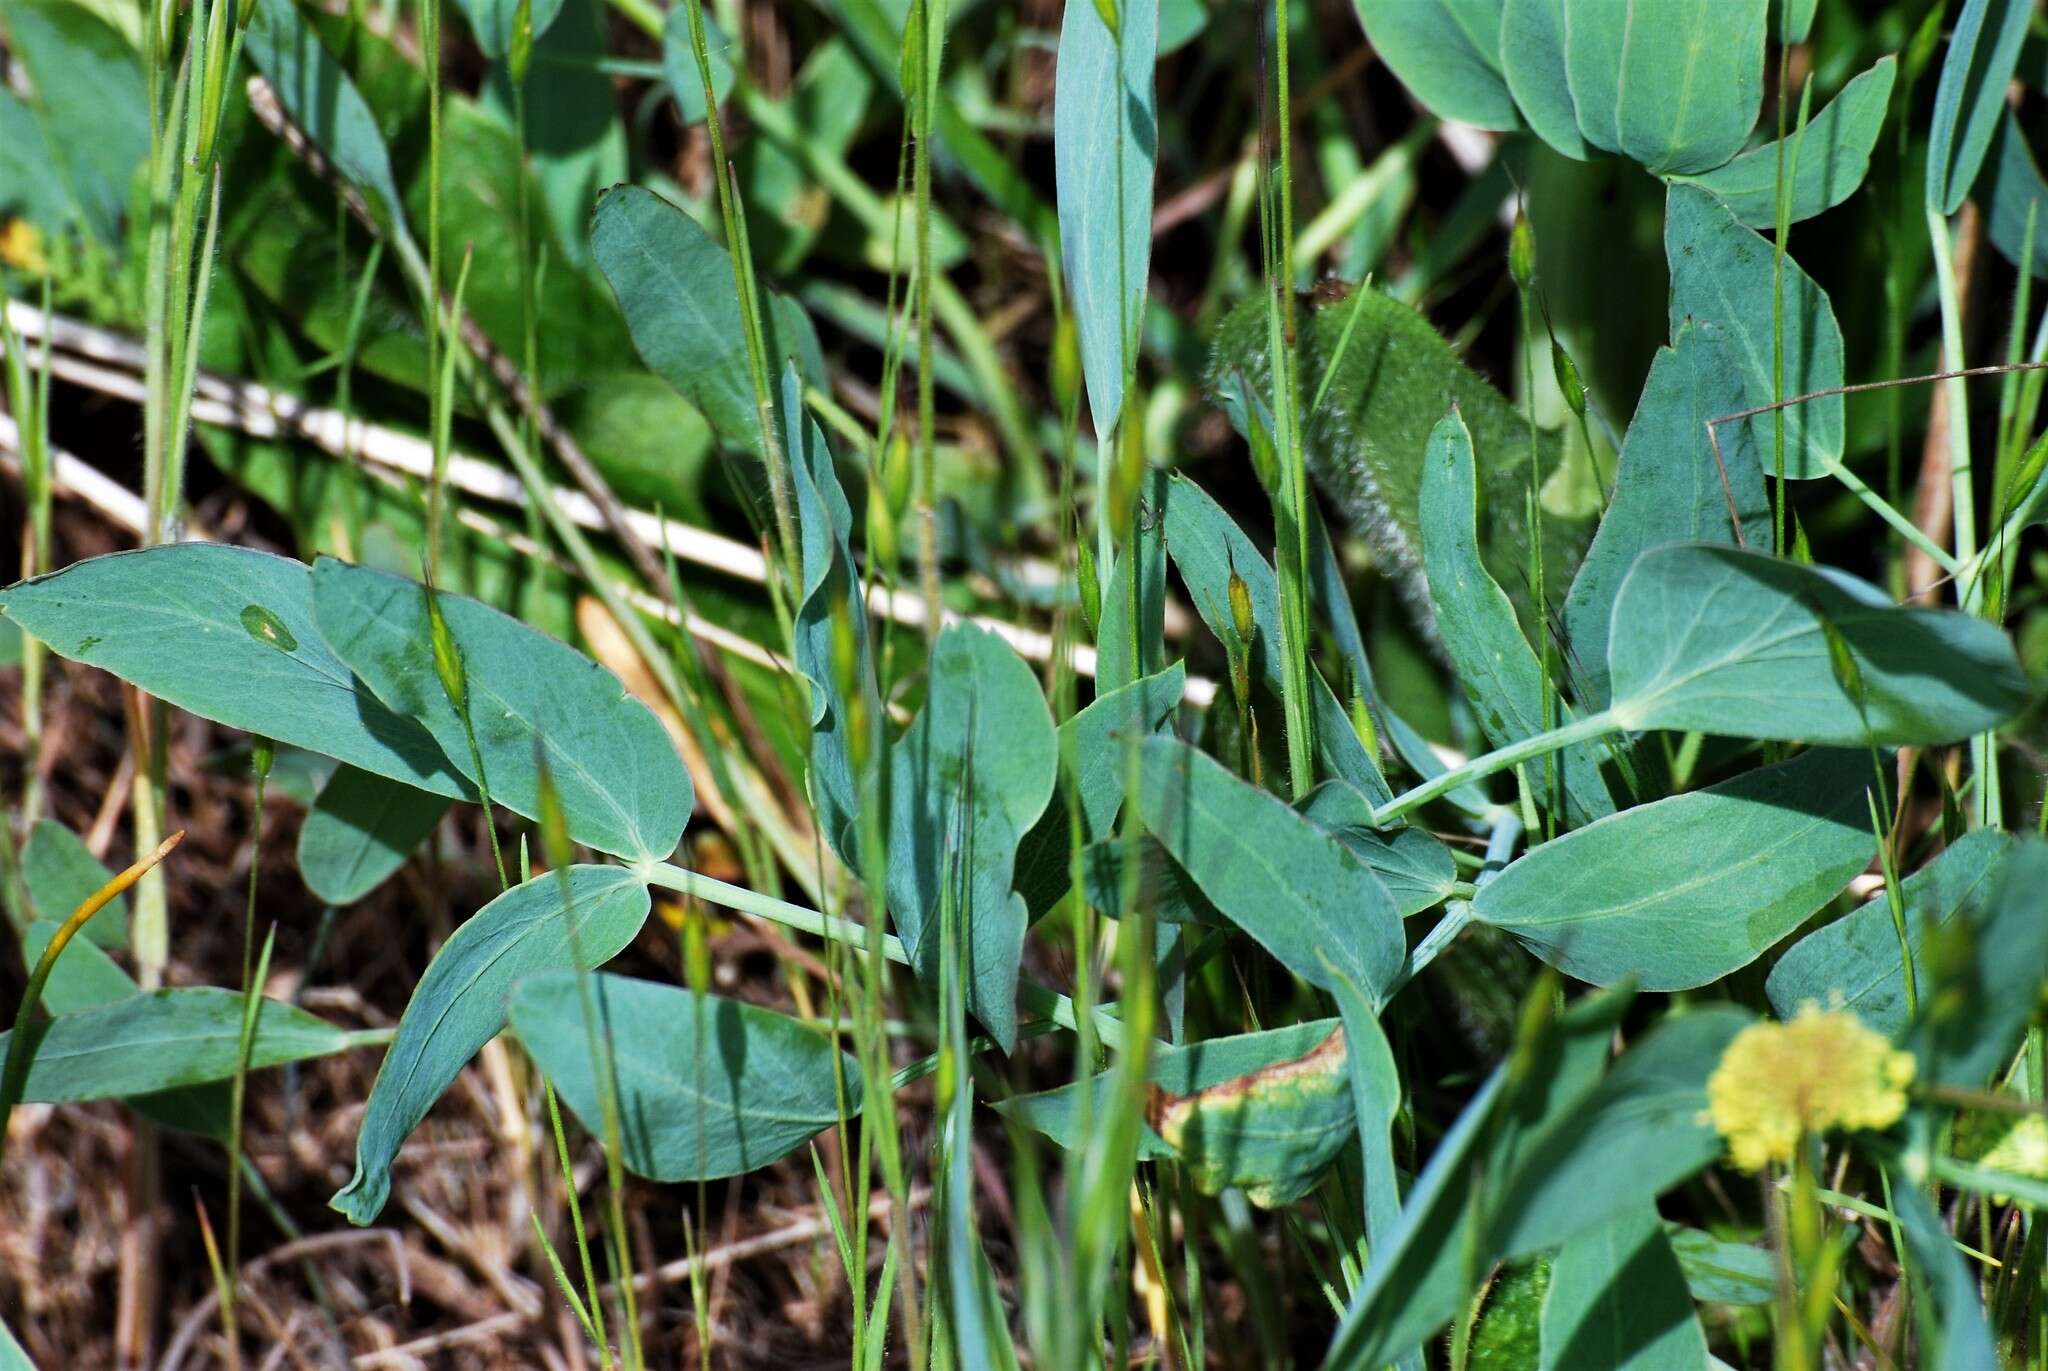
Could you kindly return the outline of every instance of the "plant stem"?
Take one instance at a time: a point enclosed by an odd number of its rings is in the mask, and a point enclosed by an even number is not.
[[[1405,792],[1373,811],[1373,826],[1382,828],[1469,781],[1481,779],[1566,746],[1591,740],[1622,730],[1611,710],[1604,710],[1478,756]]]

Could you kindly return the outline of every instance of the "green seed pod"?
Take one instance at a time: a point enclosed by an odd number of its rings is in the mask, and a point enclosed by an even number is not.
[[[871,493],[866,505],[866,541],[871,568],[891,567],[896,564],[900,550],[897,519],[886,502],[875,493]]]
[[[687,984],[693,994],[702,995],[710,991],[712,982],[710,954],[708,944],[708,919],[703,909],[692,902],[684,911],[682,927],[683,957]]]
[[[1073,314],[1064,311],[1058,318],[1052,342],[1050,371],[1052,392],[1057,411],[1062,416],[1075,413],[1080,398],[1082,382],[1082,367],[1078,338],[1078,329]]]
[[[1233,567],[1226,585],[1233,626],[1242,649],[1249,651],[1257,627],[1247,585]]]
[[[1571,357],[1553,337],[1551,341],[1551,355],[1556,382],[1567,405],[1575,416],[1582,418],[1586,415],[1585,390],[1575,363]]]
[[[1114,530],[1127,529],[1142,488],[1146,464],[1143,407],[1135,387],[1126,398],[1124,415],[1116,434],[1115,462],[1111,472],[1110,509]]]
[[[265,781],[272,770],[275,754],[275,745],[271,739],[255,735],[252,739],[252,750],[251,759],[252,773],[259,782]]]
[[[1536,257],[1533,233],[1525,213],[1518,209],[1511,232],[1508,257],[1509,271],[1518,291],[1527,292],[1535,276]]]
[[[884,445],[880,469],[881,490],[888,509],[894,517],[900,518],[908,507],[911,493],[913,470],[911,445],[906,433],[900,430],[894,431]]]
[[[449,701],[460,717],[468,718],[468,697],[464,659],[438,603],[438,594],[429,586],[425,592],[429,619],[431,647],[436,674]]]
[[[561,800],[543,749],[536,740],[535,757],[537,772],[537,813],[543,854],[551,870],[564,871],[573,863],[574,853]]]
[[[1083,617],[1091,639],[1099,634],[1101,611],[1101,591],[1093,549],[1084,537],[1077,542],[1079,590]]]
[[[513,15],[511,39],[508,56],[508,68],[511,81],[516,85],[523,85],[529,69],[533,51],[534,39],[531,10],[531,0],[519,0]]]
[[[1376,761],[1381,760],[1377,727],[1363,694],[1354,692],[1351,700],[1350,715],[1354,732],[1369,755]]]

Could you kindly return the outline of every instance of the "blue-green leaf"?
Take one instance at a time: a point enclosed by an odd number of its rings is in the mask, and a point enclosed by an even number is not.
[[[0,609],[60,655],[107,671],[174,705],[228,726],[314,751],[433,793],[470,799],[474,791],[422,726],[387,709],[329,647],[316,628],[311,571],[297,561],[237,546],[185,543],[112,554],[0,591]]]
[[[2002,1366],[1981,1300],[1977,1277],[1958,1249],[1955,1237],[1917,1186],[1893,1182],[1892,1207],[1907,1240],[1915,1276],[1914,1289],[1924,1297],[1913,1300],[1919,1336],[1917,1364],[1927,1371],[1999,1371]]]
[[[1488,129],[1509,130],[1521,127],[1515,103],[1501,74],[1501,0],[1353,0],[1372,47],[1415,97],[1434,114]]]
[[[725,442],[757,456],[763,453],[761,423],[753,390],[730,254],[681,209],[639,186],[621,186],[605,192],[598,201],[591,225],[592,252],[619,302],[637,350],[650,368],[701,412]],[[815,334],[799,306],[784,297],[765,291],[761,319],[770,373],[779,374],[786,360],[796,358],[806,379],[822,383],[824,367]]]
[[[1776,1264],[1772,1251],[1756,1244],[1718,1240],[1702,1230],[1668,1223],[1664,1231],[1693,1298],[1699,1302],[1746,1306],[1768,1304],[1776,1295]]]
[[[528,79],[524,93],[528,159],[541,191],[542,202],[569,263],[580,270],[589,264],[590,207],[601,190],[624,179],[628,168],[626,130],[620,119],[614,79],[598,65],[605,55],[602,22],[607,9],[591,0],[547,0],[533,5],[534,42],[532,60],[539,79]],[[507,67],[500,61],[484,89],[489,102],[513,121],[514,104]],[[469,0],[472,10],[509,11],[525,0]]]
[[[630,943],[644,922],[650,905],[647,889],[630,871],[616,867],[576,866],[566,873],[545,872],[497,897],[460,926],[434,956],[414,991],[383,1061],[358,1130],[354,1177],[329,1203],[358,1226],[372,1222],[389,1196],[391,1167],[405,1139],[479,1049],[506,1025],[506,996],[522,977],[538,972],[600,966]]]
[[[703,1180],[745,1174],[787,1155],[840,1118],[839,1091],[843,1088],[849,1117],[860,1110],[862,1078],[850,1054],[837,1054],[829,1036],[783,1014],[731,999],[609,973],[590,976],[589,992],[596,1023],[587,1023],[576,971],[560,970],[524,976],[511,991],[509,1014],[522,1043],[573,1112],[601,1139],[605,1128],[591,1049],[593,1034],[610,1060],[617,1097],[623,1163],[632,1173],[659,1181]]]
[[[1440,903],[1448,897],[1457,878],[1457,866],[1448,848],[1425,830],[1408,825],[1386,830],[1372,827],[1372,807],[1363,794],[1343,781],[1331,781],[1317,787],[1298,806],[1300,812],[1328,830],[1382,880],[1403,919]]]
[[[1894,1037],[1909,1024],[1904,995],[1904,958],[1887,895],[1880,893],[1852,912],[1807,934],[1785,952],[1772,968],[1766,987],[1772,1007],[1781,1017],[1790,1018],[1805,1001],[1849,1009],[1878,1031]],[[1996,888],[2013,839],[1992,828],[1970,832],[1900,884],[1909,940],[1919,983],[1932,985],[1924,948],[1928,939],[1966,910],[1980,907]]]
[[[1626,729],[1659,728],[1851,746],[1948,743],[1996,728],[2028,705],[2034,691],[2006,635],[1993,623],[1955,611],[1894,607],[1880,590],[1841,572],[1720,545],[1681,544],[1649,550],[1638,559],[1615,599],[1609,648],[1614,720]],[[1856,663],[1861,698],[1852,697],[1837,678],[1829,647],[1830,633]]]
[[[298,867],[308,887],[321,901],[334,906],[350,905],[366,895],[399,869],[449,809],[449,800],[346,765],[326,783],[301,826],[297,849]]]
[[[1500,24],[1499,53],[1502,74],[1523,118],[1544,141],[1564,156],[1587,161],[1593,153],[1580,132],[1567,74],[1564,23],[1564,0],[1504,0]]]
[[[691,125],[703,122],[706,116],[703,82],[691,40],[688,8],[679,3],[668,12],[663,31],[662,60],[663,77],[676,101],[684,124]],[[735,76],[729,55],[730,43],[707,15],[703,19],[707,57],[712,75],[712,93],[716,101],[723,102],[730,92]]]
[[[1977,917],[1959,919],[1927,941],[1926,976],[1918,986],[1923,1013],[1907,1038],[1920,1060],[1917,1081],[1980,1090],[2009,1063],[2017,1041],[2033,1010],[2048,969],[2048,919],[2041,918],[2041,894],[2048,889],[2048,843],[2029,837],[2016,846],[2002,865],[1996,888]]]
[[[1563,26],[1569,86],[1582,135],[1597,147],[1626,155],[1656,174],[1695,173],[1723,165],[1740,152],[1756,120],[1762,94],[1767,0],[1664,0],[1651,15],[1622,0],[1565,0]]]
[[[1742,381],[1721,331],[1713,325],[1687,324],[1678,331],[1674,347],[1657,351],[1622,446],[1612,499],[1565,600],[1564,620],[1581,697],[1600,705],[1609,699],[1607,660],[1612,606],[1619,587],[1643,551],[1666,544],[1693,541],[1734,542],[1737,522],[1749,542],[1768,544],[1771,508],[1749,425],[1723,426],[1719,462],[1707,437],[1705,421],[1744,407]]]
[[[530,32],[538,54],[541,39],[551,30],[564,4],[564,0],[457,0],[480,50],[493,61],[504,59],[513,48],[517,11],[521,4],[529,5]],[[559,72],[544,71],[540,79],[533,83],[536,92],[561,76]]]
[[[237,1071],[244,1003],[242,994],[218,987],[193,987],[140,993],[34,1024],[27,1030],[36,1042],[22,1097],[23,1102],[61,1103],[130,1096],[227,1079]],[[288,1004],[266,999],[258,1011],[249,1063],[253,1070],[343,1051],[380,1035],[342,1029]],[[0,1034],[0,1055],[12,1040],[12,1032]]]
[[[1670,275],[1669,322],[1674,343],[1687,320],[1715,325],[1730,344],[1745,388],[1745,409],[1843,384],[1843,338],[1827,294],[1787,255],[1783,272],[1782,375],[1773,339],[1774,255],[1772,245],[1742,223],[1728,205],[1700,187],[1675,182],[1668,191],[1665,242]],[[1784,475],[1794,478],[1819,478],[1841,457],[1844,449],[1844,404],[1839,394],[1783,409]],[[1750,418],[1759,461],[1768,473],[1776,470],[1775,415],[1767,412]],[[1721,429],[1724,446],[1731,425]]]
[[[258,0],[244,40],[250,58],[272,86],[285,110],[349,183],[364,193],[373,213],[401,234],[407,233],[403,198],[396,183],[388,150],[369,105],[292,0]]]
[[[1016,1041],[1015,991],[1028,917],[1024,900],[1011,892],[1018,845],[1051,799],[1057,771],[1057,737],[1042,691],[1029,666],[998,636],[969,624],[955,624],[942,631],[932,649],[925,705],[891,753],[891,815],[888,881],[890,914],[921,978],[936,986],[939,963],[942,902],[949,882],[965,902],[958,911],[968,936],[961,950],[968,1007],[1007,1051]]]
[[[1541,1371],[1705,1371],[1708,1361],[1706,1339],[1695,1314],[1691,1296],[1653,1204],[1646,1202],[1626,1209],[1612,1221],[1564,1243],[1555,1258],[1543,1307]]]
[[[664,858],[673,851],[693,805],[692,783],[661,723],[610,672],[578,651],[478,601],[442,591],[436,598],[465,665],[470,722],[492,800],[530,818],[539,815],[540,759],[543,754],[561,799],[572,839],[625,858]],[[425,586],[403,577],[322,557],[312,575],[320,634],[389,708],[423,725],[466,778],[477,781],[467,730],[436,672]]]
[[[2001,125],[1996,146],[1991,153],[1991,178],[1987,198],[1988,237],[2009,262],[2028,268],[2034,276],[2048,276],[2048,184],[2016,118],[2009,112]],[[2028,237],[2030,219],[2032,223],[2031,250]]]
[[[863,718],[875,726],[881,718],[866,611],[850,544],[851,516],[824,434],[802,403],[800,379],[793,364],[784,372],[781,417],[799,531],[802,583],[793,636],[794,665],[809,684],[809,792],[821,833],[842,860],[858,864],[859,780],[854,767],[854,741],[848,731],[857,725],[844,689],[851,684],[860,693]]]
[[[138,54],[116,30],[86,6],[61,0],[21,0],[8,6],[5,17],[10,49],[29,75],[48,153],[61,170],[70,198],[85,226],[104,246],[118,247],[134,179],[150,150],[148,91]]]
[[[1875,850],[1864,793],[1873,778],[1868,753],[1845,749],[1810,751],[1786,763],[1749,772],[1701,791],[1677,795],[1617,814],[1538,846],[1480,888],[1472,906],[1476,918],[1511,932],[1541,958],[1580,980],[1605,986],[1629,979],[1649,991],[1702,986],[1754,960],[1836,894],[1867,865]]]
[[[1861,185],[1888,109],[1898,60],[1889,54],[1854,79],[1811,119],[1803,133],[1788,132],[1783,151],[1786,170],[1797,169],[1788,186],[1790,222],[1797,223],[1842,203]],[[1688,179],[1717,195],[1745,226],[1760,229],[1772,228],[1776,221],[1780,147],[1773,141],[1743,154],[1727,164]]]
[[[1926,204],[1929,211],[1946,216],[1956,212],[1969,192],[2006,107],[2006,91],[2016,67],[2035,0],[1966,0],[1954,26],[1936,92],[1926,167]]]
[[[1121,32],[1112,34],[1094,0],[1067,0],[1061,22],[1054,101],[1054,157],[1061,253],[1069,288],[1069,306],[1077,324],[1091,417],[1097,434],[1105,437],[1116,427],[1121,410],[1127,359],[1134,359],[1147,296],[1154,178],[1158,133],[1153,81],[1157,44],[1158,0],[1121,0],[1107,8],[1117,17]]]
[[[53,818],[39,820],[30,831],[20,853],[21,873],[34,909],[44,919],[61,922],[114,877],[71,830]],[[87,922],[80,932],[99,948],[119,949],[128,945],[127,899],[119,894]]]
[[[1338,975],[1350,978],[1378,1005],[1399,973],[1407,949],[1401,921],[1386,886],[1350,850],[1277,797],[1234,776],[1219,763],[1176,738],[1156,735],[1141,743],[1134,800],[1147,827],[1219,910],[1297,975],[1315,986],[1328,987]]]
[[[1543,732],[1544,672],[1523,633],[1512,603],[1485,567],[1480,555],[1476,475],[1471,437],[1455,409],[1434,428],[1424,453],[1420,507],[1423,559],[1440,640],[1488,741],[1497,748]],[[1584,745],[1565,749],[1558,758],[1567,810],[1575,822],[1587,822],[1615,810],[1594,754]],[[1548,808],[1553,791],[1538,780],[1546,763],[1530,764],[1531,787]]]

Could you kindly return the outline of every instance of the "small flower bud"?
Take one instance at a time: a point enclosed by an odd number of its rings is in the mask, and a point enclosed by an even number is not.
[[[1518,209],[1511,232],[1508,256],[1509,271],[1518,291],[1527,291],[1534,279],[1536,260],[1533,232],[1525,213]]]
[[[1585,390],[1575,363],[1569,354],[1553,338],[1551,346],[1552,363],[1557,384],[1567,405],[1575,416],[1582,418],[1586,415]]]

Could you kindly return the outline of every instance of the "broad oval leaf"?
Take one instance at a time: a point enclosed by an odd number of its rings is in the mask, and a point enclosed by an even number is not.
[[[1651,15],[1616,0],[1564,0],[1564,35],[1569,86],[1582,135],[1597,147],[1624,154],[1656,174],[1701,172],[1724,164],[1740,152],[1756,120],[1762,97],[1767,0],[1663,0]]]
[[[28,1028],[35,1045],[22,1096],[24,1102],[60,1103],[131,1096],[231,1078],[238,1067],[244,1000],[240,993],[217,987],[194,987],[141,993],[37,1023]],[[382,1039],[382,1032],[346,1030],[290,1005],[265,998],[258,1011],[250,1057],[252,1070],[330,1054]],[[0,1034],[0,1056],[12,1041],[12,1032]]]
[[[1482,562],[1478,538],[1478,492],[1471,436],[1455,409],[1433,429],[1424,452],[1419,510],[1423,559],[1440,640],[1489,743],[1502,747],[1543,732],[1544,673],[1508,598]],[[1594,753],[1578,744],[1528,767],[1531,788],[1547,810],[1555,810],[1560,792],[1573,822],[1584,822],[1615,811]]]
[[[2030,271],[2036,277],[2048,275],[2048,181],[2044,179],[2037,160],[2016,117],[2008,111],[1992,151],[1987,213],[1989,238],[2007,260]]]
[[[1830,301],[1825,292],[1787,255],[1783,263],[1782,360],[1775,347],[1773,329],[1776,266],[1773,246],[1741,222],[1725,202],[1695,185],[1674,182],[1667,194],[1665,245],[1670,275],[1669,326],[1675,342],[1687,319],[1716,326],[1731,346],[1746,391],[1744,410],[1843,384],[1843,339]],[[1784,476],[1805,479],[1826,475],[1844,451],[1844,401],[1838,394],[1783,409]],[[1750,417],[1759,462],[1767,474],[1777,473],[1775,413]]]
[[[102,888],[114,875],[69,828],[53,818],[42,818],[32,827],[20,853],[21,875],[34,909],[42,918],[60,923]],[[82,935],[100,948],[121,948],[128,945],[127,896],[119,894],[83,925]]]
[[[355,1176],[329,1203],[357,1226],[372,1222],[389,1196],[391,1166],[403,1142],[475,1053],[506,1025],[506,995],[524,975],[576,966],[572,946],[586,969],[601,965],[629,944],[644,922],[650,906],[647,888],[631,872],[618,867],[576,866],[566,872],[545,872],[497,897],[455,930],[433,958],[414,991],[379,1070],[357,1134]]]
[[[1956,20],[1939,79],[1928,137],[1929,147],[1926,164],[1926,205],[1930,212],[1946,216],[1956,212],[1969,192],[2006,107],[2006,95],[2035,6],[2034,0],[1966,0]]]
[[[2048,972],[2048,919],[2042,918],[2042,891],[2048,891],[2048,843],[2030,836],[2018,842],[2003,865],[1996,886],[1975,917],[1955,921],[1928,958],[1929,975],[1918,985],[1923,1013],[1906,1038],[1920,1061],[1916,1081],[1978,1091],[2009,1063],[2017,1041],[2031,1015]]]
[[[1746,538],[1761,544],[1770,538],[1770,505],[1750,426],[1723,426],[1719,462],[1708,440],[1705,421],[1744,407],[1743,383],[1728,344],[1716,326],[1689,323],[1681,328],[1672,347],[1657,352],[1621,449],[1612,499],[1566,597],[1563,616],[1583,699],[1603,706],[1610,698],[1607,662],[1614,597],[1641,553],[1651,547],[1690,541],[1734,542],[1738,526]]]
[[[1564,0],[1504,0],[1500,22],[1499,56],[1502,74],[1524,120],[1548,145],[1567,157],[1585,161],[1593,153],[1579,129],[1568,78],[1564,40]]]
[[[448,800],[346,765],[338,769],[320,793],[301,826],[297,847],[298,867],[308,887],[321,901],[338,907],[356,902],[398,870],[449,809]]]
[[[1339,780],[1316,787],[1298,806],[1300,813],[1326,828],[1373,872],[1387,889],[1403,919],[1441,903],[1450,895],[1457,880],[1457,865],[1448,848],[1428,832],[1411,824],[1386,830],[1373,827],[1371,804],[1354,788]]]
[[[1895,607],[1875,588],[1843,573],[1731,547],[1681,543],[1644,552],[1616,596],[1608,653],[1616,722],[1627,729],[1660,728],[1841,745],[1947,743],[1995,728],[2024,709],[2034,693],[2006,635],[1992,623],[1954,611]],[[1829,638],[1853,661],[1862,699],[1854,698],[1838,678]]]
[[[1158,134],[1152,72],[1157,60],[1158,0],[1120,0],[1106,7],[1087,0],[1068,0],[1063,11],[1058,48],[1053,112],[1055,173],[1061,254],[1069,287],[1069,305],[1077,326],[1091,417],[1097,434],[1106,438],[1116,426],[1121,412],[1126,359],[1135,357],[1147,293],[1154,179]],[[1113,34],[1104,21],[1104,8],[1116,16],[1121,31]]]
[[[1781,1017],[1790,1018],[1805,1001],[1849,1009],[1878,1031],[1894,1037],[1909,1023],[1904,996],[1904,959],[1888,896],[1880,893],[1852,912],[1805,935],[1773,965],[1766,987],[1772,1007]],[[1965,909],[1981,904],[1994,890],[2013,843],[2009,835],[1991,828],[1970,832],[1900,884],[1909,942],[1920,978],[1926,980],[1924,943]]]
[[[1146,825],[1216,907],[1295,974],[1325,989],[1340,975],[1352,980],[1377,1006],[1402,967],[1407,947],[1399,915],[1387,888],[1357,856],[1275,796],[1236,777],[1215,760],[1176,738],[1156,735],[1140,744],[1134,800]]]
[[[372,110],[348,74],[323,43],[294,0],[257,0],[244,40],[250,59],[270,84],[287,113],[349,183],[364,193],[373,213],[403,236],[407,232],[404,202],[395,179],[389,152]]]
[[[422,725],[389,711],[330,648],[316,627],[311,571],[302,563],[255,550],[215,544],[184,543],[112,554],[0,591],[0,609],[60,655],[105,670],[182,709],[244,731],[305,748],[432,793],[471,799],[474,791]]]
[[[660,1181],[704,1180],[744,1174],[784,1157],[839,1120],[842,1089],[849,1118],[861,1108],[859,1066],[825,1034],[785,1015],[739,1001],[612,974],[591,975],[589,1000],[596,1022],[587,1021],[577,973],[558,970],[522,978],[510,996],[511,1020],[523,1043],[563,1099],[595,1136],[604,1137],[603,1114],[592,1055],[593,1039],[605,1044],[614,1074],[623,1165],[634,1174]]]
[[[1625,1210],[1609,1223],[1572,1238],[1556,1254],[1543,1307],[1540,1371],[1571,1371],[1598,1366],[1603,1371],[1704,1371],[1710,1365],[1706,1341],[1683,1275],[1653,1203],[1645,1202]]]
[[[464,663],[474,737],[492,800],[528,817],[538,817],[540,778],[537,754],[544,753],[574,840],[625,858],[664,858],[673,851],[694,803],[691,781],[660,721],[604,667],[567,645],[471,598],[439,591],[437,601]],[[436,673],[426,589],[420,582],[323,557],[313,571],[314,602],[320,633],[386,706],[424,726],[461,773],[476,782],[465,726]]]
[[[1769,1303],[1776,1295],[1776,1263],[1770,1249],[1750,1243],[1722,1241],[1699,1229],[1667,1224],[1665,1234],[1695,1301],[1752,1307]]]
[[[759,457],[764,453],[761,419],[752,385],[730,254],[682,210],[641,187],[625,185],[608,190],[598,199],[590,230],[592,252],[623,311],[635,347],[652,370],[699,410],[725,442]],[[823,361],[814,332],[801,309],[785,297],[764,291],[761,321],[770,374],[779,374],[785,361],[795,358],[807,380],[822,381]]]
[[[1148,1121],[1204,1194],[1216,1194],[1229,1187],[1242,1188],[1251,1202],[1265,1209],[1289,1204],[1312,1188],[1326,1166],[1357,1129],[1357,1115],[1352,1093],[1345,1032],[1340,1026],[1303,1056],[1273,1063],[1247,1075],[1185,1094],[1161,1093],[1151,1101]]]
[[[1354,6],[1375,52],[1423,105],[1436,115],[1495,131],[1520,128],[1517,107],[1502,73],[1500,0],[1354,0]]]
[[[29,74],[44,136],[65,183],[61,191],[88,230],[109,251],[120,251],[122,221],[129,209],[135,171],[150,152],[150,90],[137,52],[115,27],[89,6],[61,0],[27,0],[7,6],[6,20],[10,51]],[[7,194],[12,198],[24,189],[9,183]]]
[[[1797,223],[1842,203],[1862,184],[1889,106],[1897,67],[1897,58],[1887,55],[1851,81],[1798,132],[1788,132],[1784,141],[1784,165],[1791,178],[1788,189],[1790,222]],[[1689,179],[1719,197],[1742,223],[1754,229],[1772,229],[1776,223],[1780,146],[1774,141],[1742,154],[1727,164]]]
[[[1017,980],[1028,918],[1023,898],[1012,893],[1015,861],[1021,840],[1044,811],[1056,782],[1057,742],[1051,715],[1033,671],[1002,638],[971,624],[953,624],[941,632],[932,649],[925,705],[891,752],[891,819],[888,861],[889,912],[920,976],[937,985],[941,947],[941,912],[949,882],[966,896],[961,917],[968,1007],[1006,1049],[1015,1045]],[[954,866],[964,855],[966,871]]]
[[[1574,977],[1603,986],[1630,979],[1644,989],[1663,991],[1703,985],[1747,964],[1793,930],[1867,865],[1875,850],[1864,792],[1873,779],[1868,752],[1813,750],[1785,763],[1759,769],[1698,792],[1673,796],[1611,816],[1533,849],[1479,889],[1472,906],[1476,918],[1514,934],[1538,956]]]

